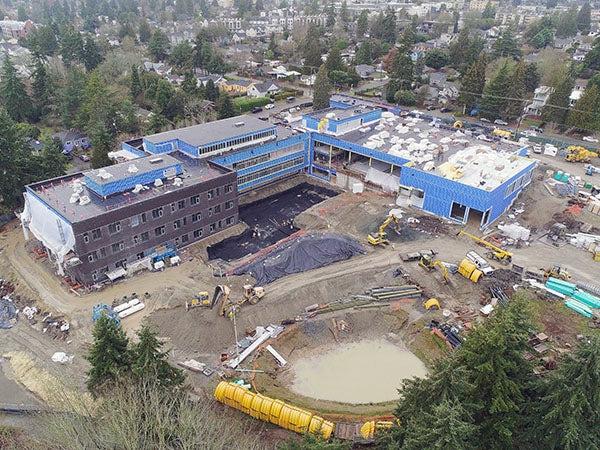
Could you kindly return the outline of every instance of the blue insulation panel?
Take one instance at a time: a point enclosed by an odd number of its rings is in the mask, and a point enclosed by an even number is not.
[[[270,175],[247,182],[246,183],[238,184],[238,191],[242,192],[251,188],[259,186],[272,181],[281,177],[287,175],[294,173],[299,172],[305,167],[304,163],[283,170]]]
[[[308,142],[310,137],[308,133],[295,135],[281,140],[276,141],[247,150],[243,150],[210,159],[217,164],[228,167],[232,167],[233,164],[253,158],[262,155],[290,147],[299,143],[304,142],[306,148],[306,143]]]
[[[138,156],[139,157],[143,157],[148,155],[143,151],[125,142],[123,142],[122,145],[122,149],[132,153]]]
[[[300,151],[267,161],[248,167],[236,171],[238,176],[242,176],[250,174],[291,160],[302,157],[304,162],[305,167],[308,163],[308,159],[304,151]]]

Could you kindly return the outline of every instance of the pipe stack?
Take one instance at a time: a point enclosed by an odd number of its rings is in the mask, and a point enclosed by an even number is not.
[[[370,289],[365,293],[377,301],[391,301],[403,299],[420,297],[422,293],[422,289],[418,286],[414,285],[405,285],[401,286],[383,287]]]

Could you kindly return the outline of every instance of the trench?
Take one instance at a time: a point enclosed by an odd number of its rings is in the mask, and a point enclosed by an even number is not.
[[[273,244],[299,230],[293,224],[294,218],[307,209],[327,199],[339,195],[335,191],[322,187],[310,184],[305,182],[287,190],[239,207],[239,218],[249,226],[242,234],[228,238],[207,248],[209,260],[220,259],[227,261],[235,260],[254,253]]]

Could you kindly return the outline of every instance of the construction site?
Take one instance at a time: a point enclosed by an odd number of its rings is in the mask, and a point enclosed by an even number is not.
[[[526,292],[539,332],[532,336],[531,357],[539,374],[553,369],[552,361],[585,334],[600,330],[600,193],[597,178],[567,150],[528,155],[528,145],[477,134],[463,127],[433,123],[423,116],[332,102],[332,109],[303,117],[303,130],[292,136],[247,120],[246,125],[224,124],[223,129],[251,128],[258,141],[241,150],[237,141],[220,147],[208,139],[193,144],[214,159],[198,164],[192,160],[204,152],[185,148],[176,132],[143,140],[151,145],[123,145],[132,158],[124,163],[123,178],[141,176],[165,142],[188,155],[163,155],[158,163],[168,174],[121,182],[115,193],[129,198],[121,218],[159,207],[158,198],[176,214],[178,201],[205,191],[199,187],[175,198],[199,178],[215,196],[226,195],[229,182],[237,186],[230,213],[233,222],[210,228],[220,213],[199,206],[205,232],[183,239],[167,233],[167,239],[151,241],[152,249],[124,251],[117,264],[102,272],[90,261],[89,276],[74,259],[83,260],[91,246],[80,237],[94,227],[78,226],[71,213],[60,214],[61,227],[73,240],[58,246],[58,231],[45,238],[39,220],[52,206],[54,191],[68,190],[65,183],[29,187],[26,194],[39,210],[6,225],[0,235],[2,294],[0,333],[2,337],[0,392],[14,392],[3,408],[36,410],[57,405],[56,386],[66,379],[72,395],[85,391],[86,359],[95,319],[107,314],[132,336],[142,323],[153,325],[169,350],[169,362],[185,369],[191,391],[268,423],[298,433],[308,432],[363,443],[372,442],[379,429],[389,426],[403,379],[426,376],[433,363],[458,348],[472,329],[482,323],[518,291]],[[111,196],[93,198],[93,184],[82,187],[91,198],[94,218]],[[136,260],[149,258],[144,270],[129,270]],[[87,204],[73,213],[87,218]],[[128,235],[129,224],[123,219],[118,228]],[[22,228],[29,228],[35,237],[26,241]],[[118,179],[119,164],[106,169]],[[113,218],[93,225],[111,227]],[[153,206],[136,208],[148,198]],[[299,420],[284,419],[292,410]],[[137,184],[150,185],[145,195]],[[55,226],[45,217],[46,230]],[[185,219],[178,230],[187,232]],[[110,237],[111,246],[122,240]],[[135,163],[138,172],[126,168]]]

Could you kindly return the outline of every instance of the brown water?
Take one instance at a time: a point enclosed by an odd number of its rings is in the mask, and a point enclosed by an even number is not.
[[[377,339],[345,344],[313,357],[302,359],[293,363],[294,378],[291,389],[299,394],[318,399],[358,404],[365,403],[376,403],[399,399],[398,389],[402,379],[426,376],[427,370],[422,361],[412,353],[384,339]]]

